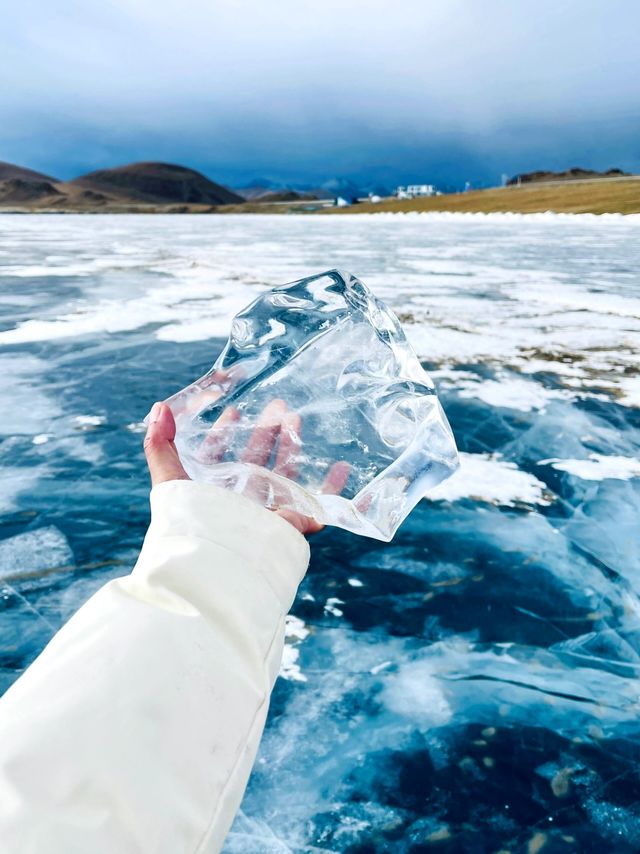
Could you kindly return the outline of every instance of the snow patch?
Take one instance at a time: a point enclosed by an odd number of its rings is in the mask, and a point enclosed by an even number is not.
[[[79,429],[89,429],[104,425],[106,422],[106,417],[97,415],[78,415],[73,417],[72,421]]]
[[[459,397],[477,399],[493,407],[508,408],[526,412],[537,410],[544,412],[549,401],[558,398],[567,399],[574,395],[565,391],[546,388],[538,383],[522,378],[504,378],[493,379],[480,382],[464,379],[457,385]]]
[[[587,459],[567,459],[551,458],[540,461],[540,465],[550,465],[555,469],[566,472],[583,480],[598,481],[608,479],[627,480],[640,476],[640,460],[636,458],[620,456],[591,453]]]
[[[552,503],[544,491],[547,486],[530,473],[520,470],[516,464],[502,459],[499,454],[470,454],[462,452],[460,456],[460,468],[448,479],[431,490],[426,498],[433,501],[445,500],[451,502],[466,498],[504,506],[515,506],[520,503],[546,505]]]
[[[332,597],[327,599],[324,608],[324,612],[333,616],[338,617],[343,616],[343,611],[336,606],[344,604],[344,601],[334,597]]]
[[[299,644],[307,638],[309,632],[303,620],[290,614],[285,617],[285,642],[279,674],[282,678],[293,681],[306,682],[307,678],[302,672],[298,662],[299,658]]]

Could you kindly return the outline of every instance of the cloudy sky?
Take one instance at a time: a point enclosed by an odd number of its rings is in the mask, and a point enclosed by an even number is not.
[[[387,183],[434,180],[444,185],[498,183],[502,173],[579,165],[602,169],[616,166],[640,172],[640,2],[630,0],[257,0],[4,0],[0,25],[0,159],[21,163],[65,179],[89,170],[147,158],[190,164],[217,180],[238,185],[262,175],[286,181],[315,183],[336,176]]]

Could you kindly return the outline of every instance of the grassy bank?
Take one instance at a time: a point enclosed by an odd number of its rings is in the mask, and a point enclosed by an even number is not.
[[[561,213],[640,213],[640,176],[628,179],[599,179],[591,181],[561,182],[488,189],[426,198],[417,198],[409,200],[386,200],[378,204],[364,203],[343,209],[331,208],[330,213],[363,213],[429,211],[470,212],[505,212],[528,213],[551,211]]]

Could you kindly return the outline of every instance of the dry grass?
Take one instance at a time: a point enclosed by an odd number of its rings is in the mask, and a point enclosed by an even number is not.
[[[428,211],[471,212],[506,212],[529,213],[548,211],[574,213],[640,213],[640,176],[634,178],[620,179],[549,183],[517,187],[498,188],[432,197],[399,201],[394,199],[376,204],[364,203],[343,209],[331,208],[329,213],[358,213]]]

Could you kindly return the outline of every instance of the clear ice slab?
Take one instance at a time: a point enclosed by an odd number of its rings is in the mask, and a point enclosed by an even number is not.
[[[264,292],[234,318],[228,342],[209,373],[167,400],[176,418],[176,446],[189,477],[233,490],[269,508],[290,509],[323,523],[389,542],[399,526],[425,492],[453,473],[459,465],[455,441],[432,381],[419,362],[394,314],[356,277],[335,269]]]

